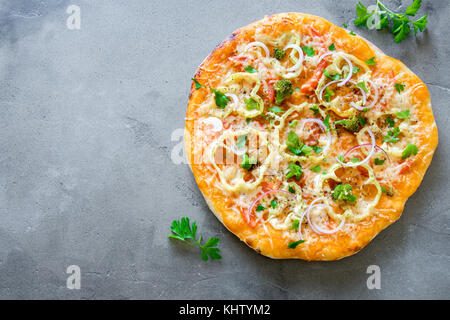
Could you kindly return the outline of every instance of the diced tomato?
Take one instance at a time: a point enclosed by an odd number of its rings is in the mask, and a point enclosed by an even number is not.
[[[280,186],[280,182],[264,181],[261,184],[261,185],[263,192],[266,192],[271,190],[275,190],[279,189]]]
[[[242,214],[244,218],[244,219],[251,228],[257,227],[256,226],[256,221],[253,215],[251,213],[249,216],[248,210],[244,209],[241,209]]]
[[[403,174],[409,171],[412,166],[413,162],[412,160],[407,160],[402,166],[399,171],[399,174]]]
[[[302,85],[301,90],[301,92],[306,93],[308,93],[314,91],[317,87],[319,79],[321,78],[323,73],[323,69],[327,67],[328,62],[324,60],[322,60],[318,65],[313,75],[306,83]]]

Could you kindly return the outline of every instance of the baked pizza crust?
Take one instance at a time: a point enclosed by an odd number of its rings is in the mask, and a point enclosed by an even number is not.
[[[194,135],[194,123],[198,106],[208,95],[207,90],[196,90],[194,84],[192,84],[186,118],[186,130],[185,141],[186,154],[197,183],[210,209],[226,228],[236,235],[251,248],[268,257],[276,259],[337,260],[354,254],[363,248],[382,230],[397,220],[401,216],[406,200],[417,190],[430,163],[438,142],[438,133],[433,115],[428,88],[413,72],[400,61],[387,56],[379,49],[363,37],[349,35],[348,31],[337,26],[320,17],[301,13],[282,13],[269,16],[233,32],[231,36],[216,47],[214,51],[202,62],[195,75],[196,79],[207,79],[209,86],[214,87],[217,81],[214,75],[228,57],[232,55],[237,46],[243,43],[252,41],[256,29],[261,28],[271,30],[275,33],[295,29],[301,30],[304,25],[312,26],[317,32],[329,34],[332,39],[338,39],[345,51],[364,61],[375,56],[378,68],[389,69],[396,74],[402,73],[402,82],[415,89],[411,93],[415,103],[414,113],[421,123],[420,128],[415,133],[416,142],[420,152],[415,156],[408,172],[398,176],[394,183],[396,192],[395,197],[389,197],[383,194],[372,215],[354,226],[355,232],[326,235],[311,235],[306,242],[292,250],[287,248],[287,241],[279,230],[259,225],[254,228],[250,227],[242,216],[231,210],[227,204],[227,195],[219,189],[210,187],[204,180],[204,165],[192,163],[193,151],[190,139],[186,137]]]

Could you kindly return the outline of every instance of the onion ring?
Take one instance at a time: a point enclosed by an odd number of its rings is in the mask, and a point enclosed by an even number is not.
[[[326,154],[332,142],[332,137],[331,132],[328,131],[327,128],[323,122],[324,121],[314,118],[307,118],[303,120],[303,123],[302,130],[304,125],[307,122],[312,122],[318,124],[320,127],[327,135],[328,142],[327,143],[323,150],[322,149],[323,154]]]
[[[222,130],[223,128],[223,124],[221,120],[215,117],[209,117],[207,118],[202,120],[202,121],[204,124],[212,126],[211,130],[215,132],[218,132]]]
[[[302,64],[304,59],[304,55],[302,50],[298,45],[294,44],[289,44],[285,46],[283,50],[285,51],[288,49],[292,49],[296,50],[299,54],[299,58],[295,65],[286,69],[286,71],[290,72],[295,71],[300,68],[300,67]]]
[[[336,158],[337,160],[342,166],[347,167],[355,167],[359,166],[368,162],[372,156],[374,152],[376,147],[376,143],[374,135],[370,128],[367,128],[367,132],[368,132],[371,138],[371,144],[369,144],[373,147],[365,159],[359,162],[355,163],[347,163],[343,162],[338,158]]]
[[[259,47],[263,49],[266,55],[266,57],[270,56],[269,50],[267,46],[263,43],[258,41],[257,41],[247,44],[247,45],[244,49],[244,51],[246,51],[251,47],[255,46]]]

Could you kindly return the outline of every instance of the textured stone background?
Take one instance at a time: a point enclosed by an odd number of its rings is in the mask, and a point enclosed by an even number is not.
[[[450,6],[447,0],[424,0],[424,10],[430,14],[427,32],[396,45],[389,33],[359,30],[352,25],[356,1],[343,0],[258,0],[224,1],[74,0],[68,1],[2,0],[0,8],[0,298],[147,298],[152,299],[211,298],[290,299],[319,298],[450,298],[449,237],[450,228],[449,157],[450,46],[448,41]],[[275,261],[256,254],[226,230],[209,211],[186,165],[173,165],[169,154],[178,141],[171,141],[171,132],[183,126],[191,75],[214,47],[236,29],[269,14],[286,11],[300,11],[322,16],[339,25],[346,23],[390,55],[403,61],[429,85],[441,143],[418,192],[408,201],[402,218],[382,233],[360,253],[340,261],[327,263],[295,261]],[[197,220],[201,234],[221,237],[222,261],[202,262],[198,251],[167,239],[169,223],[183,215]],[[382,289],[369,291],[366,286],[366,268],[372,264],[380,265],[382,273]],[[72,264],[80,265],[82,274],[81,290],[67,290],[65,269]],[[65,10],[70,3],[81,6],[81,30],[67,30]],[[384,1],[394,9],[406,7],[411,1]]]

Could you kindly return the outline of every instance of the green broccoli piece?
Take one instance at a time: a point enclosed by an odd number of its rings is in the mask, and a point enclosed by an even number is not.
[[[276,93],[276,104],[281,104],[283,100],[292,95],[293,91],[291,80],[283,79],[276,82],[273,87]]]
[[[352,186],[349,184],[340,184],[336,186],[332,192],[332,199],[335,201],[345,201],[350,203],[354,203],[357,199],[356,195],[352,194]]]
[[[281,49],[275,48],[274,51],[274,56],[277,60],[281,60],[286,54],[286,52],[285,51]]]
[[[361,120],[365,118],[353,116],[352,118],[339,120],[335,122],[336,125],[340,125],[346,129],[347,130],[352,132],[356,132],[360,130],[363,124],[363,120]]]

